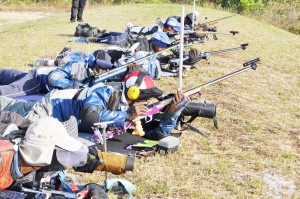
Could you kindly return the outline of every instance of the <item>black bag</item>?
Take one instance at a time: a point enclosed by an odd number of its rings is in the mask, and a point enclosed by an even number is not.
[[[139,43],[141,44],[137,47],[136,51],[144,51],[149,52],[150,50],[149,42],[145,36],[141,35],[129,35],[127,39],[127,41],[130,46],[134,44],[135,43]]]
[[[76,37],[99,37],[101,32],[97,27],[93,27],[87,23],[80,23],[76,28],[74,35]]]

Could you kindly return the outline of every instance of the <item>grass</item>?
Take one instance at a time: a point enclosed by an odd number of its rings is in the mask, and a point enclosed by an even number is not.
[[[298,36],[288,32],[243,16],[239,16],[220,22],[217,26],[220,32],[232,30],[239,30],[239,34],[235,36],[219,36],[219,40],[209,40],[203,45],[195,46],[203,51],[208,51],[238,46],[243,43],[249,43],[249,48],[244,51],[231,52],[212,56],[210,65],[201,60],[197,65],[197,69],[188,72],[189,77],[184,79],[184,89],[191,88],[219,77],[241,68],[243,63],[259,56],[261,60],[256,71],[249,71],[226,80],[210,87],[199,100],[217,104],[217,112],[219,124],[219,129],[214,129],[212,121],[207,119],[199,118],[194,121],[194,125],[209,135],[209,140],[192,131],[184,131],[180,141],[180,148],[175,154],[137,159],[134,172],[129,172],[119,177],[129,180],[139,188],[133,198],[272,198],[276,197],[287,198],[299,198],[300,188],[300,115],[300,93],[300,41]],[[64,46],[69,45],[75,50],[82,50],[91,51],[105,47],[97,44],[79,44],[67,42],[74,39],[73,35],[77,24],[69,24],[69,12],[59,12],[40,20],[1,26],[0,31],[1,46],[0,51],[0,68],[11,68],[27,71],[31,69],[28,65],[40,57],[54,57]],[[123,31],[128,21],[136,25],[149,25],[155,22],[157,17],[165,18],[171,15],[180,14],[181,6],[168,4],[146,5],[140,5],[125,5],[92,7],[88,6],[84,13],[84,19],[92,25],[110,30]],[[178,78],[164,78],[155,83],[167,92],[171,92],[175,90],[178,84]],[[94,174],[74,174],[80,182],[103,182],[104,173],[94,172]],[[212,9],[196,8],[201,14],[201,20],[205,15],[212,19],[229,15],[229,13]],[[186,11],[192,10],[192,6],[186,6]],[[288,188],[284,183],[289,183]]]

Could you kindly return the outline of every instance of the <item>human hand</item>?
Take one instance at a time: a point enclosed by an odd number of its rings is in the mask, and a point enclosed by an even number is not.
[[[180,34],[178,34],[173,37],[177,40],[181,39],[180,38]]]
[[[147,102],[134,102],[129,108],[127,112],[127,118],[132,121],[133,120],[137,118],[139,116],[146,115],[148,110],[147,105],[146,107]]]
[[[174,94],[176,96],[174,97],[172,102],[168,110],[166,111],[169,113],[175,113],[178,109],[178,105],[184,98],[183,92],[179,89],[178,88]]]

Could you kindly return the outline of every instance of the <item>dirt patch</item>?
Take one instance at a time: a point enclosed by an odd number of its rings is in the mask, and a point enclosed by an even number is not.
[[[19,23],[32,20],[36,20],[50,16],[51,16],[51,13],[37,12],[0,12],[0,27],[4,25],[15,23]]]
[[[285,179],[283,176],[277,174],[273,171],[268,171],[264,173],[263,178],[266,184],[267,188],[266,195],[271,197],[275,199],[286,198],[290,198],[297,193],[296,186],[294,182],[295,181]]]

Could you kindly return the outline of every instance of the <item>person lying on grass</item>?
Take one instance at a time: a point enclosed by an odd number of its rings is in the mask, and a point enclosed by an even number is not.
[[[132,40],[139,36],[147,38],[146,36],[149,36],[149,40],[153,34],[159,32],[163,32],[167,33],[172,32],[176,32],[180,31],[180,25],[176,19],[174,18],[170,18],[165,22],[161,24],[156,24],[149,26],[135,26],[129,22],[128,23],[125,32],[108,32],[104,34],[100,37],[89,37],[84,41],[89,42],[100,43],[112,45],[117,45],[125,47],[128,46],[132,45]]]
[[[0,96],[16,97],[34,94],[43,93],[47,93],[52,90],[57,89],[71,89],[69,88],[77,89],[84,83],[90,79],[92,75],[92,71],[99,72],[100,69],[103,68],[111,67],[110,56],[104,52],[99,57],[98,53],[75,53],[69,61],[65,63],[63,67],[57,68],[52,67],[50,68],[39,68],[33,69],[26,73],[21,71],[10,69],[0,69]]]
[[[98,50],[93,53],[95,57],[96,63],[95,62],[96,67],[90,68],[94,70],[99,68],[102,73],[108,70],[116,68],[128,63],[134,62],[136,60],[151,54],[156,53],[162,50],[172,43],[170,41],[166,34],[162,32],[156,32],[146,44],[148,51],[134,51],[137,49],[133,49],[134,52],[127,53],[129,52],[125,50],[127,49],[117,48],[105,51],[103,50]],[[64,66],[69,62],[77,60],[78,56],[84,57],[88,57],[90,53],[82,51],[72,51],[69,47],[65,47],[56,59],[39,59],[35,61],[34,65],[38,67],[45,66]],[[152,79],[160,79],[161,75],[161,70],[160,63],[158,60],[158,56],[153,56],[147,60],[137,63],[140,65],[148,72]],[[102,63],[97,60],[106,60],[107,64]],[[99,74],[99,70],[94,72]],[[108,65],[109,61],[112,63]],[[92,63],[88,65],[93,65]]]
[[[130,67],[128,73],[122,82],[112,82],[105,84],[99,83],[89,88],[81,89],[54,90],[45,95],[41,100],[35,103],[22,100],[9,98],[4,96],[0,96],[0,110],[3,111],[15,112],[28,119],[33,121],[46,116],[52,116],[62,122],[67,121],[72,115],[76,118],[81,132],[93,132],[91,128],[95,123],[109,121],[115,121],[110,126],[117,128],[124,128],[130,122],[136,119],[140,116],[145,115],[147,111],[147,101],[152,98],[156,98],[162,95],[163,91],[154,86],[153,79],[146,73],[141,71],[140,67]],[[145,128],[145,136],[151,139],[159,139],[164,137],[170,135],[174,127],[185,103],[184,97],[182,91],[178,90],[173,94],[176,96],[174,101],[167,107],[163,111],[164,114],[160,114],[160,120],[154,120],[148,123],[149,128]]]
[[[67,168],[73,168],[77,172],[93,173],[95,171],[107,171],[117,175],[124,173],[127,171],[133,171],[134,165],[134,158],[129,156],[119,154],[102,152],[95,147],[88,147],[78,140],[77,139],[78,135],[77,122],[73,118],[64,123],[59,122],[57,119],[47,116],[39,119],[29,124],[28,120],[19,116],[15,122],[16,117],[6,117],[11,119],[11,123],[19,122],[22,118],[24,123],[28,123],[25,135],[21,130],[16,129],[4,135],[2,131],[0,132],[2,136],[1,140],[2,148],[6,146],[13,148],[13,143],[18,149],[18,153],[17,160],[12,161],[14,154],[13,152],[4,156],[2,167],[2,174],[0,177],[0,189],[3,190],[7,189],[16,190],[25,182],[29,185],[30,179],[34,180],[34,179],[38,180],[38,177],[34,178],[27,177],[32,171],[37,171],[31,175],[34,175],[39,172],[44,172],[46,175],[50,173],[54,174]],[[8,111],[3,114],[10,115]],[[20,135],[23,139],[19,142]],[[0,123],[7,122],[3,120]],[[34,187],[34,182],[31,183]]]

